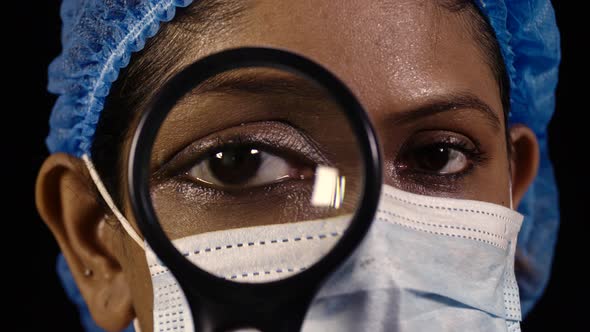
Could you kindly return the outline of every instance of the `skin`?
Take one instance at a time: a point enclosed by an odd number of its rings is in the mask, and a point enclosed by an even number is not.
[[[462,23],[460,15],[442,10],[429,1],[382,0],[350,1],[291,1],[259,0],[250,5],[232,26],[240,27],[193,35],[182,63],[171,70],[170,74],[204,56],[231,47],[256,45],[285,48],[308,56],[331,70],[347,84],[365,107],[377,132],[384,158],[384,179],[386,183],[408,191],[428,195],[472,199],[510,206],[509,189],[511,183],[515,208],[534,177],[538,166],[538,146],[534,133],[524,125],[514,125],[508,131],[513,151],[509,160],[504,133],[504,120],[496,121],[473,106],[462,106],[427,116],[414,116],[425,106],[441,100],[457,100],[456,96],[471,96],[485,104],[498,119],[503,119],[501,101],[498,86],[480,48]],[[143,331],[152,331],[152,289],[144,253],[119,227],[115,218],[99,204],[93,190],[89,187],[89,176],[80,160],[58,152],[50,156],[40,170],[36,191],[38,210],[56,238],[95,321],[108,331],[117,331],[127,326],[133,318],[138,317]],[[412,171],[415,165],[407,155],[413,145],[434,141],[440,137],[460,139],[478,147],[486,157],[474,163],[472,170],[462,177],[434,176]],[[125,196],[124,214],[137,230],[128,202]],[[159,143],[164,151],[179,143],[165,138]],[[83,276],[86,268],[92,270],[92,276]]]

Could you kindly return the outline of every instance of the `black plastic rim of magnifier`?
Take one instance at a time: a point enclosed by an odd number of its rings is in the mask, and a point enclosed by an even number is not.
[[[281,317],[280,306],[287,307],[291,310],[304,310],[299,315],[305,315],[306,308],[322,281],[349,256],[365,236],[372,222],[378,203],[381,185],[381,158],[374,130],[364,110],[347,86],[326,69],[303,56],[284,50],[259,47],[248,47],[227,50],[206,57],[189,66],[165,84],[142,114],[134,135],[130,151],[128,169],[128,181],[131,205],[140,229],[150,246],[177,279],[186,295],[194,315],[212,315],[211,322],[199,322],[200,326],[224,325],[225,327],[244,326],[286,330],[268,322],[273,319],[292,320],[302,320],[303,317]],[[348,229],[328,254],[306,270],[287,278],[267,283],[241,283],[217,277],[194,265],[174,247],[159,223],[150,196],[150,166],[151,153],[159,128],[177,101],[203,81],[224,71],[250,67],[264,67],[285,70],[312,79],[325,88],[345,112],[358,139],[364,165],[364,186],[361,201]],[[236,316],[225,322],[215,322],[220,316]],[[298,303],[302,308],[297,309]]]

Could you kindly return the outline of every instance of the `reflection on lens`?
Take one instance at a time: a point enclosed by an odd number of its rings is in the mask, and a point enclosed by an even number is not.
[[[189,260],[218,276],[241,282],[284,278],[308,267],[328,252],[346,229],[358,205],[364,182],[362,160],[358,142],[345,112],[326,89],[310,79],[288,71],[261,67],[254,67],[223,72],[195,85],[194,89],[176,104],[160,127],[153,149],[150,167],[152,174],[150,185],[153,204],[160,223],[167,235]],[[305,264],[286,264],[289,258],[304,257]],[[256,261],[237,264],[240,256],[260,258]],[[248,278],[237,277],[247,273]]]
[[[316,171],[315,182],[311,200],[313,206],[323,206],[336,208],[340,208],[344,198],[345,180],[345,176],[339,176],[338,169],[325,166],[319,166]]]

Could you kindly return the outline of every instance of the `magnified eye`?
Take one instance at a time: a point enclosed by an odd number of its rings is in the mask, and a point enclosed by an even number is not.
[[[432,145],[416,149],[409,153],[407,162],[409,162],[407,166],[424,172],[442,174],[440,175],[460,173],[465,170],[470,166],[470,162],[465,154],[457,149],[449,146],[441,145]]]
[[[246,145],[225,146],[213,152],[206,159],[202,159],[186,173],[194,181],[214,186],[220,189],[242,189],[267,185],[293,179],[303,180],[313,175],[313,167],[304,165],[298,165],[293,161],[262,149]]]

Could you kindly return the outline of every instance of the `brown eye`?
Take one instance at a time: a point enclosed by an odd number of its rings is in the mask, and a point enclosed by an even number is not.
[[[218,152],[209,158],[208,163],[208,167],[212,175],[221,182],[233,185],[241,184],[246,182],[258,173],[262,160],[260,151],[256,149],[247,147],[235,147]],[[279,169],[278,172],[288,172],[288,167],[283,170]],[[193,171],[198,170],[193,167]]]
[[[470,166],[470,163],[466,155],[462,152],[452,147],[443,145],[432,145],[416,149],[408,154],[406,162],[407,163],[406,167],[415,169],[416,170],[429,173],[446,174],[453,174],[462,172]]]
[[[301,165],[288,159],[261,149],[246,145],[238,145],[234,146],[228,146],[218,149],[206,158],[201,160],[191,167],[187,174],[190,179],[198,183],[202,183],[215,186],[220,189],[243,189],[271,184],[292,179],[303,179],[305,174],[313,173],[313,170],[308,166]]]
[[[458,180],[457,176],[461,177],[467,174],[476,167],[485,162],[487,158],[485,154],[474,140],[466,136],[456,132],[440,130],[427,130],[418,132],[409,137],[403,145],[398,153],[395,164],[400,174],[416,181],[420,178],[423,178],[425,185],[431,184],[432,176],[438,177],[439,181],[447,178],[454,183]]]

